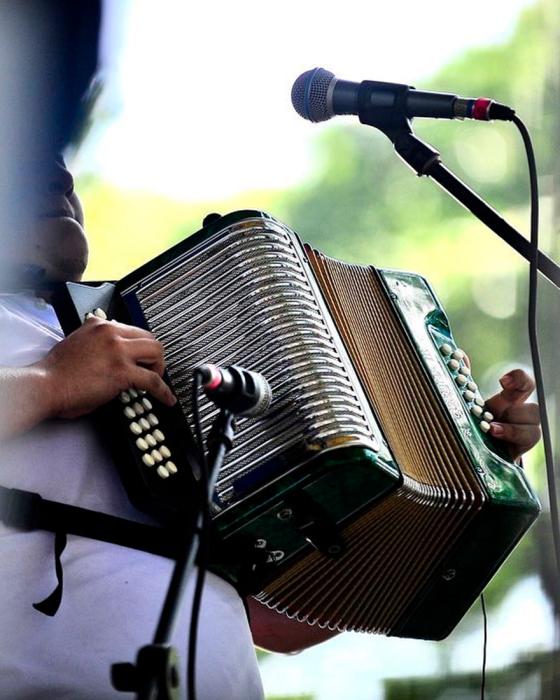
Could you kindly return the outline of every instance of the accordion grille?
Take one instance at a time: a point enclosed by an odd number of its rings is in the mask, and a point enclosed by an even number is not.
[[[186,416],[192,423],[191,380],[193,368],[209,361],[223,366],[238,364],[263,374],[270,384],[274,398],[269,412],[263,418],[242,418],[238,419],[234,448],[228,455],[218,478],[217,493],[224,503],[232,502],[235,480],[271,460],[281,460],[288,449],[301,463],[319,450],[340,444],[354,443],[371,446],[376,444],[364,400],[357,394],[349,363],[326,320],[301,255],[290,233],[278,224],[247,221],[221,232],[219,237],[194,247],[159,271],[143,279],[134,290],[150,329],[164,346],[167,368],[175,392]],[[217,410],[204,398],[200,411],[203,433],[209,431]]]

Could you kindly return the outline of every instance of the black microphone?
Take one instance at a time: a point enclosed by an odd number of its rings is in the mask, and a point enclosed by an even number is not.
[[[464,98],[453,94],[423,91],[417,90],[411,86],[401,84],[373,81],[353,82],[339,79],[332,73],[322,68],[315,68],[300,75],[294,83],[291,94],[292,104],[299,115],[313,122],[325,121],[336,115],[354,114],[359,116],[361,122],[379,127],[395,125],[401,120],[416,117],[425,117],[455,119],[497,120],[511,120],[515,113],[513,109],[487,98]]]
[[[212,364],[203,364],[196,369],[202,377],[202,386],[207,396],[220,408],[226,408],[238,415],[251,416],[258,416],[267,412],[272,400],[272,393],[269,383],[262,374],[234,365],[222,368]]]

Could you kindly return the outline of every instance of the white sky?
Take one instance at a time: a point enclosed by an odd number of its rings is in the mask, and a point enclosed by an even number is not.
[[[496,3],[486,0],[405,2],[285,0],[281,3],[255,0],[193,2],[185,0],[111,0],[105,40],[107,90],[101,107],[113,120],[95,131],[73,167],[77,172],[94,171],[121,187],[145,189],[188,200],[217,198],[245,190],[286,186],[302,180],[310,168],[310,142],[324,126],[313,125],[297,116],[290,103],[290,90],[296,76],[318,64],[351,81],[370,79],[409,83],[416,85],[467,47],[499,41],[508,36],[521,9],[530,4],[529,0],[510,0]]]

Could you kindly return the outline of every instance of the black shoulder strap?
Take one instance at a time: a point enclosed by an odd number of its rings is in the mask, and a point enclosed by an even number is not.
[[[36,610],[49,616],[55,616],[62,600],[63,586],[63,572],[61,556],[65,548],[68,534],[82,536],[136,549],[170,558],[176,558],[179,551],[180,538],[172,534],[168,528],[148,525],[58,502],[50,501],[33,492],[0,486],[0,520],[9,526],[26,531],[41,529],[55,533],[54,548],[55,570],[58,585],[46,599],[32,605]]]
[[[170,558],[177,558],[181,539],[176,532],[164,527],[149,525],[70,505],[45,499],[40,494],[19,489],[0,487],[0,518],[6,525],[24,530],[34,530],[39,529],[82,536],[136,549]]]

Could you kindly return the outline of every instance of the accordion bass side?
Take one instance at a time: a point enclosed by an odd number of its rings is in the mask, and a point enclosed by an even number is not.
[[[235,442],[218,476],[212,519],[225,556],[215,564],[248,587],[261,603],[303,622],[339,630],[357,630],[404,637],[439,639],[449,634],[537,516],[541,507],[523,472],[487,433],[491,416],[450,329],[445,313],[425,279],[419,275],[339,262],[303,244],[291,230],[262,212],[245,210],[221,218],[115,284],[94,289],[68,284],[73,303],[59,311],[65,330],[71,330],[85,313],[100,305],[110,316],[150,329],[165,347],[168,379],[179,400],[174,412],[148,402],[150,414],[130,395],[113,402],[114,419],[126,447],[118,459],[123,481],[134,504],[163,518],[180,517],[193,492],[191,380],[193,369],[202,363],[238,364],[262,373],[271,385],[274,400],[266,417],[238,419]],[[201,405],[202,430],[207,436],[217,410],[206,400]],[[170,433],[162,458],[158,439]]]

